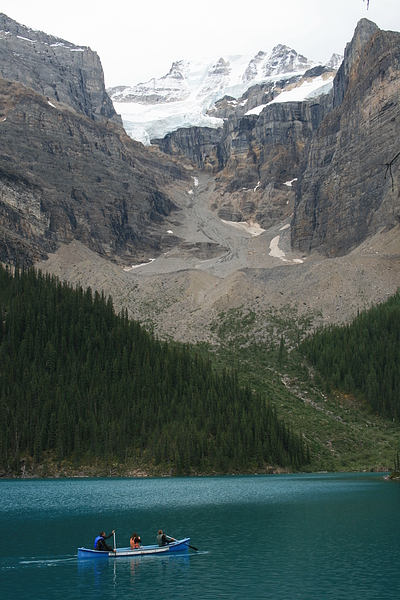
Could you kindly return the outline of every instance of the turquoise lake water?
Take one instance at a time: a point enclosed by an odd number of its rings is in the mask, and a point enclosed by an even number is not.
[[[2,535],[0,557],[0,589],[2,598],[44,599],[111,598],[120,600],[137,597],[148,599],[167,597],[190,598],[337,599],[400,599],[400,483],[383,480],[382,474],[300,475],[149,479],[0,480],[0,530]],[[94,538],[101,529],[116,530],[117,546],[128,546],[131,533],[137,531],[145,544],[153,544],[159,527],[175,538],[190,536],[192,545],[200,549],[185,556],[165,557],[159,556],[79,563],[76,556],[78,546],[92,547]]]

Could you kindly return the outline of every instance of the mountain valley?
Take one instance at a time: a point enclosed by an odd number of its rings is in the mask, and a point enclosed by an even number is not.
[[[122,309],[162,340],[192,343],[236,365],[252,346],[276,352],[281,338],[289,349],[320,325],[349,323],[361,310],[384,301],[400,287],[400,102],[400,33],[382,31],[365,18],[359,24],[342,57],[335,54],[327,65],[317,65],[285,46],[240,61],[240,83],[235,89],[230,78],[236,62],[221,58],[213,62],[201,86],[204,102],[200,114],[197,105],[181,119],[178,103],[190,101],[191,64],[183,60],[175,63],[165,78],[132,88],[105,89],[100,59],[90,50],[29,29],[0,14],[0,261],[6,264],[25,263],[66,281],[111,296],[117,312]],[[301,390],[286,372],[276,370],[279,391],[269,390],[281,403],[282,414],[312,441],[314,417],[318,422],[318,451],[321,468],[342,451],[351,455],[345,467],[370,468],[368,453],[357,459],[342,427],[332,447],[331,434],[343,415],[343,406],[334,401]],[[252,384],[270,386],[268,361],[261,364],[248,355],[240,367],[253,375]],[[125,117],[117,114],[122,105],[139,105],[147,120],[128,128]],[[381,434],[387,426],[360,406],[364,419],[372,419]],[[342,400],[357,422],[353,399]],[[373,463],[374,468],[388,465],[388,454]],[[152,120],[147,116],[166,109],[162,120]],[[393,424],[393,444],[400,442],[398,427]],[[320,424],[331,418],[333,430]]]

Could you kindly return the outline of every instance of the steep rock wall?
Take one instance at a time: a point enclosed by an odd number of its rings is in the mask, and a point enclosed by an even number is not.
[[[93,120],[105,122],[110,119],[122,127],[122,120],[116,113],[112,103],[105,89],[103,69],[98,54],[87,47],[77,46],[66,41],[26,27],[0,13],[0,76],[7,80],[18,82],[41,94],[53,103],[68,106]]]
[[[294,204],[295,181],[299,176],[300,158],[305,147],[327,111],[329,101],[326,95],[309,102],[278,103],[267,105],[259,115],[251,115],[240,118],[232,117],[224,124],[223,138],[216,149],[219,170],[216,176],[214,206],[221,218],[229,220],[254,220],[266,228],[292,215]],[[293,185],[286,184],[293,180]]]
[[[215,174],[215,190],[211,198],[211,206],[221,218],[232,221],[255,220],[263,227],[267,227],[290,216],[293,212],[295,183],[289,187],[284,184],[299,177],[300,158],[304,149],[326,114],[332,109],[332,94],[324,95],[306,102],[269,103],[259,115],[244,115],[244,111],[261,104],[270,102],[286,85],[295,86],[303,80],[298,76],[278,83],[274,82],[251,87],[238,102],[226,97],[218,103],[212,114],[225,119],[223,127],[218,129],[192,127],[179,129],[160,140],[152,140],[160,149],[171,155],[188,158],[201,169]],[[310,77],[320,75],[328,71],[322,66],[322,71],[315,74],[309,72]]]
[[[338,80],[334,86],[336,101],[334,110],[328,114],[313,137],[305,155],[297,190],[295,209],[292,225],[292,244],[294,248],[307,252],[317,249],[329,256],[342,255],[382,227],[392,227],[399,223],[400,215],[399,195],[400,181],[399,160],[393,164],[393,189],[390,177],[385,177],[386,166],[400,150],[400,34],[381,31],[364,19],[358,26],[352,42],[346,49],[345,64],[338,72]]]
[[[100,254],[122,263],[142,256],[145,251],[160,252],[162,247],[162,237],[158,225],[174,206],[164,188],[172,181],[182,178],[181,172],[172,161],[132,140],[112,121],[96,122],[73,111],[50,105],[43,96],[17,83],[0,79],[0,227],[1,231],[0,260],[13,263],[18,257],[30,264],[53,249],[60,243],[77,239]]]

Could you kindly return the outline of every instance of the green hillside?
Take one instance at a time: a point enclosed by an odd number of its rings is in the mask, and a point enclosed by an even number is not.
[[[301,316],[293,307],[285,307],[277,311],[273,309],[255,314],[245,306],[219,313],[214,330],[219,340],[218,349],[210,354],[217,367],[222,368],[230,363],[236,365],[240,380],[273,399],[279,413],[295,431],[301,431],[310,447],[312,470],[347,471],[392,470],[400,447],[400,428],[398,420],[394,419],[391,412],[379,414],[372,408],[363,392],[348,388],[344,385],[338,388],[324,378],[306,357],[306,347],[314,345],[319,338],[319,331],[315,336],[311,333],[321,316],[316,312]],[[388,302],[387,310],[392,313],[392,308],[398,301],[398,295]],[[349,327],[327,328],[336,331],[335,335],[341,336]],[[389,364],[399,351],[399,341],[397,337],[397,348],[391,350]],[[372,309],[371,316],[377,309],[386,311],[385,305]],[[393,379],[391,370],[386,366],[386,373]],[[359,317],[366,320],[368,310]],[[316,354],[325,353],[322,345]],[[382,332],[383,338],[387,335],[384,326]],[[378,396],[375,403],[381,403]],[[307,343],[301,343],[307,337]]]
[[[0,267],[0,303],[2,315],[0,333],[0,464],[3,475],[20,474],[22,468],[51,463],[79,466],[92,464],[138,466],[154,473],[170,472],[176,474],[253,471],[275,465],[297,470],[310,462],[309,450],[299,435],[280,418],[267,396],[240,382],[237,373],[229,369],[214,370],[208,356],[195,352],[187,346],[157,341],[136,322],[129,320],[126,313],[115,315],[111,298],[60,283],[57,279],[31,269],[16,270],[14,275],[7,269]]]
[[[387,301],[361,313],[347,327],[327,327],[318,331],[311,337],[306,338],[300,346],[300,350],[317,370],[322,378],[328,392],[332,388],[355,395],[368,403],[374,413],[392,418],[395,422],[400,423],[400,291]]]

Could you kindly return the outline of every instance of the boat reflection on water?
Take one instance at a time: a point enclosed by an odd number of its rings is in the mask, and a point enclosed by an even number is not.
[[[186,553],[184,554],[172,554],[148,556],[144,558],[140,556],[121,558],[112,561],[104,560],[82,559],[77,561],[78,569],[78,575],[84,577],[86,581],[92,574],[95,586],[103,586],[111,580],[116,584],[118,578],[127,579],[127,577],[133,580],[137,578],[139,574],[150,569],[159,571],[178,572],[184,573],[188,571],[190,566],[190,555]]]

